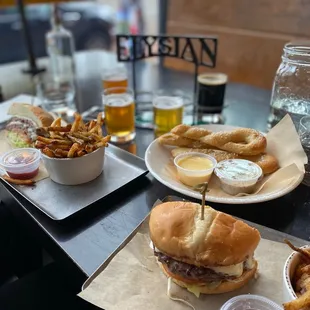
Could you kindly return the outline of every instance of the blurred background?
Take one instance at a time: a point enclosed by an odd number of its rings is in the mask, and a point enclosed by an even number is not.
[[[158,0],[143,1],[139,0],[102,0],[100,1],[84,1],[64,3],[59,4],[59,12],[61,16],[64,27],[73,33],[76,51],[87,50],[101,49],[111,51],[115,50],[115,33],[122,33],[138,34],[147,33],[158,33]],[[0,11],[0,35],[1,39],[0,60],[0,64],[24,60],[27,56],[22,34],[22,25],[19,13],[17,7],[2,1]],[[46,3],[38,4],[27,4],[36,1],[27,1],[25,7],[25,11],[33,41],[34,52],[36,57],[41,57],[46,56],[45,37],[46,32],[50,29],[51,5]]]
[[[271,90],[275,73],[281,61],[282,50],[285,43],[294,40],[310,40],[310,0],[183,0],[102,0],[98,1],[59,2],[59,9],[64,27],[73,33],[76,52],[96,50],[115,52],[115,34],[156,34],[161,33],[174,34],[215,35],[219,38],[217,70],[228,75],[230,82],[243,83]],[[0,36],[1,40],[0,57],[0,65],[9,65],[28,59],[22,31],[22,25],[16,5],[12,0],[0,0]],[[45,34],[50,30],[51,4],[46,0],[24,0],[26,17],[28,21],[34,49],[34,53],[37,58],[46,56]],[[167,57],[162,63],[163,67],[181,71],[193,72],[193,65],[178,59]],[[7,79],[7,75],[2,73],[0,77],[0,83],[7,98],[24,91],[23,87],[13,89]],[[9,74],[14,76],[14,83],[18,85],[17,66],[7,66]],[[147,60],[157,63],[157,59]],[[203,67],[200,71],[208,71]]]

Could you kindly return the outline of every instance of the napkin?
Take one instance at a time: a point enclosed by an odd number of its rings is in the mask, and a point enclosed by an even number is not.
[[[284,263],[292,251],[287,245],[265,239],[261,240],[259,245],[255,252],[255,258],[257,259],[259,266],[258,278],[252,280],[244,287],[238,290],[228,293],[216,295],[201,295],[199,299],[185,289],[181,288],[173,283],[169,292],[172,296],[186,301],[188,304],[178,301],[171,300],[167,295],[167,279],[160,269],[153,254],[148,233],[148,218],[133,238],[121,251],[117,253],[105,268],[90,284],[85,290],[79,293],[79,296],[85,300],[105,310],[145,310],[143,309],[153,310],[157,309],[166,310],[176,309],[217,310],[229,299],[237,295],[246,294],[250,293],[264,296],[279,304],[282,304],[282,274]]]
[[[15,102],[20,103],[26,103],[35,105],[39,105],[40,104],[40,100],[37,98],[29,95],[23,94],[22,94],[0,103],[0,123],[7,121],[11,116],[7,114],[7,112],[11,104]]]

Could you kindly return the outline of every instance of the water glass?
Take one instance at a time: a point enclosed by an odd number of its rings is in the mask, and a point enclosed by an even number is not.
[[[304,185],[310,186],[310,165],[309,161],[310,157],[310,116],[305,116],[300,119],[298,134],[299,133],[300,140],[304,150],[308,158],[308,162],[305,166],[305,174],[303,182]]]
[[[75,88],[73,80],[67,81],[57,81],[51,76],[46,76],[42,77],[38,77],[36,80],[36,84],[37,96],[40,100],[43,108],[48,111],[60,114],[66,114],[68,111],[73,109],[74,107]]]

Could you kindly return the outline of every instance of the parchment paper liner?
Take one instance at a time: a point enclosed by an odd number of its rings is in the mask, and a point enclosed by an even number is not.
[[[294,125],[289,115],[287,115],[266,135],[267,143],[267,152],[277,158],[279,163],[280,169],[270,175],[264,177],[257,185],[255,192],[251,194],[247,194],[243,193],[235,196],[252,196],[259,193],[262,194],[269,194],[273,192],[280,191],[299,179],[305,172],[304,166],[308,161],[307,156],[304,151]],[[224,192],[220,187],[220,180],[213,174],[208,187],[208,196],[219,197],[224,197],[228,198],[232,196]],[[171,157],[171,163],[167,166],[163,168],[162,174],[174,179],[178,181],[177,171],[173,163],[172,154]],[[189,188],[179,181],[182,187]],[[170,153],[171,148],[166,151]]]
[[[91,283],[79,296],[89,302],[103,309],[110,310],[123,310],[127,309],[144,310],[153,310],[190,309],[190,307],[180,302],[169,299],[167,295],[167,279],[158,266],[152,250],[149,244],[150,242],[148,231],[148,218],[147,218],[131,241],[118,253],[114,257],[108,265]],[[250,293],[264,296],[274,301],[279,304],[282,304],[282,273],[284,264],[287,258],[292,252],[285,244],[264,239],[263,238],[255,252],[255,257],[258,261],[259,267],[259,275],[257,280],[253,279],[249,284],[242,288],[233,292],[216,295],[201,295],[199,299],[195,297],[192,293],[173,284],[170,293],[174,296],[185,300],[191,304],[196,310],[218,310],[226,301],[234,296]]]

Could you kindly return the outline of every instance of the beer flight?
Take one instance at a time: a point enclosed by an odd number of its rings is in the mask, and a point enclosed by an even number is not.
[[[111,137],[111,142],[122,143],[132,141],[135,137],[135,98],[133,90],[128,87],[128,74],[124,65],[118,64],[119,65],[105,71],[102,80],[103,91],[102,96],[105,109],[105,119],[107,132]],[[184,98],[176,95],[173,91],[167,90],[153,93],[153,120],[155,137],[158,137],[168,132],[173,128],[183,122],[184,106]],[[227,75],[220,73],[206,73],[198,75],[197,79],[198,83],[197,99],[198,115],[216,116],[221,114],[223,108],[225,91],[227,80]]]

